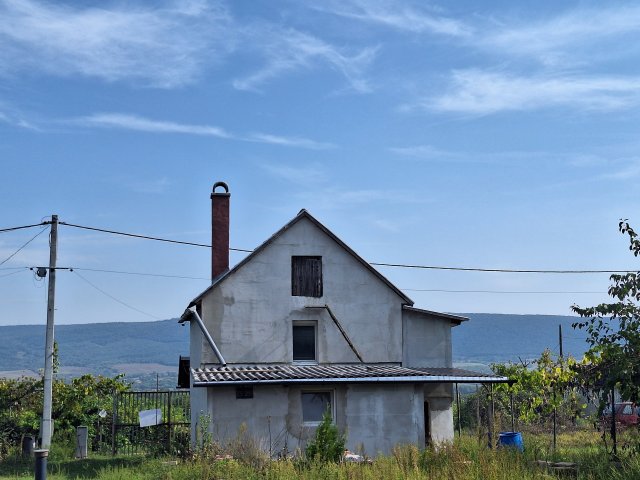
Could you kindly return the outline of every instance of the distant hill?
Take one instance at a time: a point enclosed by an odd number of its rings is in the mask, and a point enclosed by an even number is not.
[[[488,314],[482,313],[463,314],[471,319],[452,330],[454,361],[484,363],[513,361],[537,358],[546,347],[557,354],[559,350],[558,325],[562,325],[563,339],[563,354],[581,357],[588,347],[585,333],[580,330],[575,330],[570,326],[580,317],[568,316],[539,315]]]
[[[77,375],[87,372],[111,375],[122,372],[132,379],[145,377],[147,385],[159,372],[164,378],[165,385],[174,385],[179,355],[188,355],[188,327],[179,325],[176,319],[152,322],[122,323],[104,323],[56,326],[56,339],[59,345],[61,373],[67,376]],[[485,314],[469,313],[470,320],[453,329],[453,358],[459,364],[488,364],[492,362],[536,358],[546,347],[557,353],[558,347],[558,324],[563,326],[565,354],[582,355],[587,347],[584,333],[571,329],[571,324],[577,318],[565,316]],[[13,377],[22,373],[36,373],[43,365],[45,329],[44,325],[32,326],[0,326],[0,372],[12,372]]]
[[[123,322],[70,325],[57,325],[54,330],[59,351],[60,373],[64,376],[75,376],[85,373],[112,375],[119,373],[127,373],[126,377],[133,381],[147,376],[146,383],[155,383],[156,372],[165,378],[163,385],[168,386],[175,386],[177,375],[177,367],[179,355],[189,355],[188,326],[180,326],[176,319],[151,322]],[[34,374],[43,367],[44,359],[45,325],[28,325],[26,326],[0,326],[0,377],[5,372],[11,372],[10,376],[17,376],[21,374]]]

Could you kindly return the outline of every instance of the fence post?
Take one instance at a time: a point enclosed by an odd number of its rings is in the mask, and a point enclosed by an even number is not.
[[[173,392],[169,391],[167,396],[168,400],[167,409],[168,434],[168,445],[167,449],[169,454],[171,454],[171,445],[172,429],[171,406],[171,401],[172,393]]]
[[[114,389],[113,396],[112,421],[111,431],[112,435],[112,456],[115,456],[117,453],[117,444],[116,440],[117,430],[116,426],[117,418],[118,392]]]

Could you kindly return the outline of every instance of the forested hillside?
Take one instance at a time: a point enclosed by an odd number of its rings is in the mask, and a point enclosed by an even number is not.
[[[68,375],[85,371],[112,375],[120,372],[131,373],[177,372],[178,355],[188,355],[188,327],[179,325],[176,319],[162,321],[130,323],[106,323],[56,326],[56,332],[62,373]],[[470,320],[453,329],[453,361],[485,364],[537,357],[546,348],[558,352],[558,324],[563,325],[565,354],[581,355],[586,348],[582,332],[572,330],[571,325],[575,317],[531,315],[465,314]],[[32,326],[0,326],[0,372],[25,370],[36,372],[42,367],[45,331],[44,325]]]

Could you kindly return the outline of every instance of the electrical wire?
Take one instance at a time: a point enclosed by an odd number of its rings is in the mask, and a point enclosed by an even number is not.
[[[26,225],[24,226],[12,227],[0,229],[0,233],[19,230],[21,229],[25,229],[49,224],[51,222],[44,221],[43,222],[36,224]]]
[[[18,270],[7,274],[1,275],[0,274],[0,278],[3,278],[11,276],[20,273],[28,271],[26,270]]]
[[[13,253],[8,257],[2,261],[1,260],[0,265],[2,265],[8,261],[12,258],[24,248],[28,245],[47,229],[46,227],[43,227],[40,231],[20,247]]]
[[[182,275],[163,274],[159,274],[143,272],[135,272],[115,270],[99,269],[87,268],[69,267],[70,270],[75,270],[96,272],[105,273],[122,274],[140,276],[145,276],[167,278],[189,279],[194,280],[211,280],[207,277],[198,277]]]
[[[400,289],[404,291],[427,292],[456,293],[484,293],[507,294],[598,294],[604,292],[598,291],[513,291],[491,290],[458,290],[436,289],[424,289],[402,288]]]
[[[147,316],[152,318],[156,320],[162,320],[156,316],[144,311],[130,305],[120,300],[102,289],[94,284],[79,273],[73,270],[69,270],[74,273],[85,282],[98,291],[109,298],[118,303],[130,309]]]
[[[445,270],[460,271],[484,272],[501,273],[520,273],[543,274],[581,274],[624,273],[635,273],[639,270],[551,270],[525,269],[510,269],[488,268],[462,267],[429,266],[425,265],[399,264],[381,263],[370,262],[370,265],[379,266],[419,269]]]
[[[427,265],[369,262],[370,265],[375,266],[416,269],[459,271],[499,273],[518,273],[541,274],[592,274],[635,273],[639,270],[618,270],[614,269],[604,270],[570,270],[566,269],[560,270],[527,269],[478,268],[478,267],[455,267]],[[212,246],[208,244],[197,243],[144,235],[86,226],[64,222],[59,222],[59,224],[71,227],[88,230],[130,237],[185,245],[212,248]],[[228,250],[247,253],[252,253],[253,250],[230,247]]]
[[[60,221],[59,224],[76,228],[94,231],[125,236],[136,238],[158,241],[170,243],[201,247],[212,248],[212,245],[192,242],[182,241],[157,237],[111,230],[94,227],[83,226]],[[234,248],[229,248],[229,250],[249,253],[253,250]]]

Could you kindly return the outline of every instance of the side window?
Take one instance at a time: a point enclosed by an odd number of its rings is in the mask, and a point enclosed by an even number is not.
[[[316,322],[294,322],[292,329],[293,337],[293,361],[304,362],[314,362],[317,360],[316,355],[316,338],[317,326]]]
[[[301,397],[303,424],[316,425],[320,423],[325,412],[328,409],[333,419],[332,395],[332,391],[317,391],[313,392],[302,392]]]
[[[322,268],[322,257],[318,256],[292,256],[291,267],[292,274],[291,278],[292,296],[322,297],[323,293]]]

